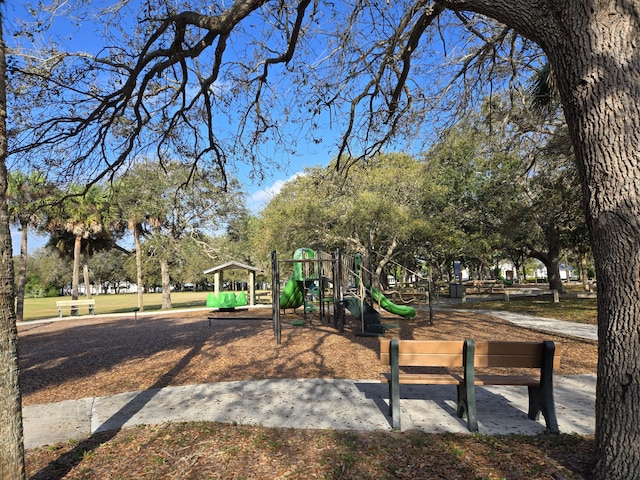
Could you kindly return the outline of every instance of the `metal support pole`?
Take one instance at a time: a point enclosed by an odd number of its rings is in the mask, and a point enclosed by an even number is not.
[[[279,286],[280,282],[279,275],[279,268],[276,251],[274,250],[271,255],[272,265],[272,307],[273,327],[278,346],[281,344],[281,330],[280,307],[280,299]]]

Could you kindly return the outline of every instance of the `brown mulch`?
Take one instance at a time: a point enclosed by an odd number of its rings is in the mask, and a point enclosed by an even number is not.
[[[343,335],[314,316],[304,327],[291,326],[291,321],[300,319],[300,315],[289,314],[282,317],[281,345],[277,345],[272,326],[270,309],[223,313],[216,312],[209,327],[209,311],[198,311],[176,315],[140,316],[136,318],[90,317],[21,326],[19,330],[20,346],[21,386],[24,405],[30,405],[171,386],[227,381],[276,378],[323,378],[376,379],[382,370],[378,360],[379,338],[356,336],[360,326],[355,322],[348,323]],[[433,325],[429,325],[428,312],[420,312],[412,321],[389,317],[382,320],[401,324],[399,336],[404,339],[457,339],[552,340],[561,346],[561,366],[557,374],[596,373],[597,349],[595,342],[577,340],[518,327],[506,321],[472,312],[435,311]],[[396,330],[385,336],[399,335]]]
[[[399,478],[422,479],[587,479],[593,455],[593,438],[570,435],[531,437],[382,432],[314,431],[198,422],[142,426],[94,435],[85,442],[67,442],[26,452],[26,469],[30,479],[216,479]],[[282,345],[276,345],[269,309],[215,314],[209,326],[208,311],[122,318],[86,317],[63,321],[19,326],[20,344],[21,384],[24,405],[29,405],[168,386],[225,381],[273,378],[332,378],[375,379],[382,370],[378,358],[378,338],[356,336],[358,325],[350,322],[342,335],[316,317],[301,328],[290,325],[301,316],[290,314],[282,317]],[[552,340],[561,346],[561,367],[557,374],[596,373],[597,344],[525,329],[492,317],[469,312],[435,311],[434,324],[429,325],[427,312],[420,312],[412,321],[389,317],[382,320],[401,324],[400,332],[386,334],[418,339],[457,339]]]

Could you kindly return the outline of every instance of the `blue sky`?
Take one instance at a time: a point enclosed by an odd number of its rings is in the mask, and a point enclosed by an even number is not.
[[[330,132],[324,132],[322,144],[308,144],[301,138],[301,144],[294,146],[299,153],[294,156],[276,150],[273,145],[264,144],[264,155],[270,157],[279,168],[271,168],[265,171],[265,178],[258,183],[249,178],[248,167],[239,164],[232,166],[233,172],[238,178],[247,194],[246,204],[250,211],[257,213],[280,189],[285,182],[301,172],[308,166],[327,165],[336,152],[331,142],[336,137]],[[85,20],[76,22],[58,21],[49,31],[65,43],[69,50],[83,50],[90,51],[100,47],[94,46],[92,31],[96,26]],[[15,23],[15,18],[29,18],[22,3],[17,4],[5,4],[6,31],[11,32]],[[29,232],[29,251],[32,252],[46,243],[48,237],[38,235],[34,232]],[[20,233],[13,228],[12,233],[13,250],[15,255],[19,253]],[[7,35],[7,43],[11,44],[13,40],[11,36]],[[126,249],[130,245],[123,244]]]

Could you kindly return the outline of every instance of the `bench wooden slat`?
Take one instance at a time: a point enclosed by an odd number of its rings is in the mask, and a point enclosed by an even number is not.
[[[419,354],[427,352],[437,354],[461,354],[461,349],[464,342],[462,341],[449,341],[427,340],[401,340],[402,349],[400,353],[406,354],[409,353],[417,353]],[[390,343],[388,341],[381,340],[381,352],[389,353]]]
[[[463,341],[436,341],[402,340],[402,347],[399,352],[399,366],[428,366],[447,367],[462,366],[462,349]],[[390,362],[389,341],[381,341],[380,346],[380,357],[382,365],[389,365]]]
[[[456,367],[462,367],[462,357],[461,353],[455,354],[431,354],[427,353],[423,354],[411,354],[399,353],[399,366],[426,366],[449,367],[447,368]]]
[[[520,354],[534,356],[540,356],[542,352],[542,342],[518,342],[496,341],[475,341],[476,354],[507,355]]]
[[[492,355],[478,355],[476,354],[474,363],[476,368],[498,368],[502,367],[523,368],[540,368],[541,364],[540,357],[534,357],[522,355],[500,355],[496,356]]]
[[[474,379],[474,385],[502,385],[525,386],[538,386],[540,383],[540,378],[531,376],[516,376],[494,375],[476,375]]]
[[[88,305],[93,305],[95,304],[95,300],[66,300],[62,301],[56,301],[56,306],[70,306],[83,305],[81,306]]]
[[[456,385],[463,381],[463,377],[461,375],[449,374],[409,374],[399,373],[399,380],[400,384],[425,384]],[[381,374],[380,379],[381,383],[389,383],[391,380],[391,374]]]
[[[475,368],[509,367],[518,368],[542,368],[544,354],[542,342],[520,342],[480,341],[475,343],[475,357],[474,362]],[[553,368],[559,368],[560,362],[559,347],[556,346]]]

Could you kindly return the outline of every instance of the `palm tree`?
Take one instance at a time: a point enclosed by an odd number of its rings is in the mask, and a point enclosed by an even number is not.
[[[34,171],[28,174],[21,171],[14,171],[9,174],[8,180],[7,197],[9,217],[10,222],[17,226],[21,232],[20,257],[19,270],[16,287],[16,320],[21,322],[23,318],[28,248],[28,230],[42,221],[45,214],[43,209],[53,187],[48,183],[44,174],[38,171]]]
[[[135,248],[137,292],[138,298],[138,310],[144,311],[143,294],[142,259],[142,251],[141,238],[145,232],[145,225],[148,219],[149,213],[154,203],[157,203],[145,193],[147,189],[141,189],[139,184],[140,178],[136,178],[135,169],[119,179],[114,185],[115,199],[120,211],[120,216],[127,221],[127,228],[132,231]]]
[[[78,289],[80,274],[80,266],[83,255],[86,265],[86,258],[94,251],[111,248],[115,244],[112,233],[120,231],[120,219],[112,204],[109,190],[99,185],[93,185],[88,188],[80,185],[72,185],[59,203],[57,210],[50,215],[48,223],[48,229],[52,234],[51,243],[61,252],[67,255],[71,254],[73,261],[72,288],[72,299],[78,299]],[[86,295],[90,298],[90,290],[87,277],[85,280]]]

